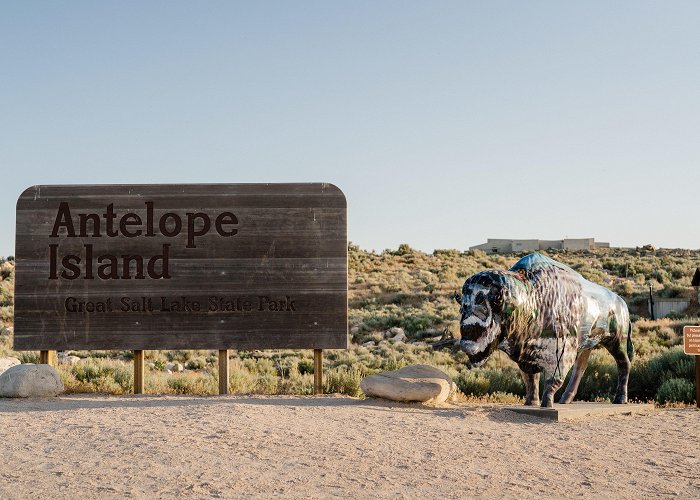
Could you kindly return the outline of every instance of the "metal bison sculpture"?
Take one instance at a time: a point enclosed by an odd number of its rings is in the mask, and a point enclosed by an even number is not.
[[[525,405],[539,405],[539,375],[544,372],[545,380],[541,406],[552,407],[555,393],[562,385],[569,370],[573,365],[573,372],[559,403],[569,403],[573,400],[593,348],[603,346],[614,356],[618,370],[617,388],[614,403],[626,403],[630,363],[633,353],[629,315],[626,303],[610,290],[589,281],[567,266],[540,254],[535,253],[522,258],[508,271],[489,270],[475,274],[465,281],[461,295],[455,295],[461,306],[460,330],[461,334],[460,347],[467,354],[471,367],[479,367],[497,348],[503,351],[519,365],[526,389]]]

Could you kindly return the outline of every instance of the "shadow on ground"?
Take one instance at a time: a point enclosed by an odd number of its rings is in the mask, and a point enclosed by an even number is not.
[[[465,415],[462,406],[450,405],[433,407],[416,403],[402,403],[372,398],[363,399],[332,395],[316,396],[267,396],[245,395],[211,396],[137,395],[71,394],[52,398],[20,399],[0,398],[0,413],[71,411],[81,409],[153,408],[196,407],[228,406],[243,405],[289,407],[321,407],[325,408],[340,407],[354,407],[379,411],[393,412],[397,411],[436,414],[442,416],[457,417]]]

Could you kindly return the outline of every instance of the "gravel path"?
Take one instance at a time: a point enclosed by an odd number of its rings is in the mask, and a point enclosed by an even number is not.
[[[210,397],[68,395],[50,400],[0,400],[0,498],[150,498],[183,496],[189,498],[229,498],[282,496],[296,498],[350,497],[355,498],[485,497],[492,498],[588,497],[603,498],[700,497],[700,413],[692,409],[650,411],[648,415],[597,417],[582,421],[555,423],[513,413],[499,406],[452,405],[432,407],[328,396],[324,397],[244,396]]]

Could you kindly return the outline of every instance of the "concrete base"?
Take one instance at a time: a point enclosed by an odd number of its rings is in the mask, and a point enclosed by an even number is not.
[[[576,402],[569,404],[554,404],[554,408],[546,408],[526,406],[509,407],[506,409],[519,413],[556,421],[562,421],[582,419],[599,416],[620,415],[648,414],[654,410],[653,404],[623,404],[625,405],[606,403]]]

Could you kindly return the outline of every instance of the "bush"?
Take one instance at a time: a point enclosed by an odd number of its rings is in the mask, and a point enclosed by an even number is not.
[[[338,367],[328,370],[325,379],[324,392],[329,393],[336,393],[345,394],[354,397],[359,397],[362,393],[360,387],[362,376],[361,370],[354,368]]]
[[[691,356],[685,355],[680,346],[670,349],[646,361],[635,362],[630,373],[629,392],[630,398],[646,401],[654,400],[663,383],[673,378],[684,379],[692,384],[694,380],[694,361]]]
[[[38,352],[32,351],[21,351],[17,357],[23,364],[25,363],[40,364],[40,356]]]
[[[134,387],[133,382],[133,371],[125,367],[123,368],[117,368],[113,371],[112,378],[114,379],[115,383],[119,385],[124,393],[128,393],[132,392]]]
[[[483,396],[489,393],[490,384],[488,379],[482,374],[477,371],[463,371],[455,380],[455,382],[460,391],[467,396]]]
[[[310,374],[314,373],[314,364],[313,360],[309,359],[302,359],[298,361],[297,366],[298,371],[301,375]]]
[[[517,368],[506,367],[502,369],[494,369],[486,370],[485,372],[486,377],[489,381],[490,393],[501,393],[525,396],[525,388],[524,383]]]
[[[254,387],[254,392],[260,394],[276,394],[278,387],[279,383],[279,379],[276,374],[262,373],[256,377]]]
[[[185,368],[192,370],[198,370],[203,368],[206,367],[207,363],[204,357],[199,357],[188,360],[185,364]]]
[[[211,394],[216,392],[217,388],[217,384],[213,376],[194,374],[179,374],[177,375],[170,375],[167,380],[167,385],[171,390],[177,394]]]
[[[490,394],[500,393],[521,396],[525,396],[525,389],[524,384],[517,368],[507,367],[502,369],[487,369],[465,370],[456,377],[455,382],[462,393],[467,396],[484,396]]]
[[[105,379],[112,376],[113,370],[110,366],[99,365],[92,362],[84,362],[76,365],[72,368],[72,375],[80,382],[88,384],[93,384],[101,379]]]
[[[588,364],[580,383],[578,389],[575,399],[586,401],[611,400],[614,398],[617,386],[617,367],[612,357],[605,351],[599,350],[591,353]],[[562,386],[555,397],[559,397],[566,387],[570,377],[570,372]]]
[[[695,402],[695,389],[694,384],[683,378],[672,378],[665,381],[660,387],[656,395],[656,400],[659,404],[676,403],[681,403],[690,404]]]

